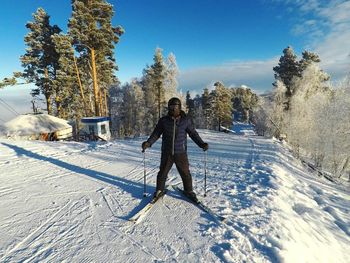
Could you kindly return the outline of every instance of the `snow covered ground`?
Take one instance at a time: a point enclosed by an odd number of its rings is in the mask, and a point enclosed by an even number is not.
[[[350,262],[350,203],[349,186],[334,184],[310,174],[276,141],[255,136],[243,136],[200,130],[200,135],[209,143],[208,160],[207,198],[203,198],[204,174],[204,152],[189,141],[189,156],[195,189],[201,199],[217,213],[228,218],[227,224],[217,224],[210,216],[187,201],[171,188],[166,195],[139,224],[134,225],[127,220],[146,204],[154,190],[160,155],[160,140],[146,154],[148,197],[143,198],[143,156],[140,150],[140,145],[144,138],[103,143],[54,142],[0,140],[0,262],[208,262]],[[178,184],[181,180],[174,167],[169,174],[168,185]]]

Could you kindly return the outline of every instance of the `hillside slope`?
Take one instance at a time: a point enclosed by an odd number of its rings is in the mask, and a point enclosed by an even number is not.
[[[127,220],[146,204],[155,188],[155,181],[160,159],[160,142],[156,143],[146,154],[147,182],[148,197],[143,198],[143,156],[139,148],[143,138],[102,143],[50,142],[0,140],[0,262],[46,262],[50,261],[87,262],[335,262],[350,262],[350,194],[343,186],[332,184],[309,174],[278,142],[255,136],[240,136],[201,130],[200,134],[209,144],[207,171],[207,197],[203,198],[204,174],[204,152],[189,141],[189,157],[195,190],[200,198],[217,213],[228,218],[227,223],[220,225],[208,215],[186,200],[172,189],[150,212],[141,223],[134,225]],[[168,178],[168,185],[181,184],[180,177],[173,166]]]

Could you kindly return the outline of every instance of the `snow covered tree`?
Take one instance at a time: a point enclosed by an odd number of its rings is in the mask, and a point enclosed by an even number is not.
[[[317,118],[316,124],[320,131],[319,138],[319,145],[322,145],[323,153],[322,166],[333,173],[335,176],[340,177],[347,173],[350,177],[350,125],[350,83],[349,79],[345,79],[337,87],[333,89],[329,98],[322,106],[317,113],[316,120]]]
[[[324,81],[325,77],[325,73],[315,64],[311,64],[302,72],[302,76],[294,79],[292,85],[295,92],[290,101],[290,108],[285,117],[286,123],[285,131],[289,141],[294,148],[295,152],[299,155],[301,150],[311,155],[317,164],[321,163],[324,156],[324,140],[323,135],[327,132],[322,128],[329,126],[322,122],[323,118],[319,119],[318,113],[326,106],[330,96],[330,89],[328,84]],[[319,123],[323,123],[324,127],[319,126]]]
[[[334,118],[337,118],[337,126],[334,134],[337,140],[337,144],[340,152],[336,152],[335,156],[338,160],[338,166],[335,170],[335,176],[340,177],[347,173],[350,181],[350,77],[347,77],[341,84],[340,82],[340,87],[336,89],[334,98],[337,111],[334,115]]]
[[[267,126],[270,132],[270,134],[278,138],[283,134],[285,133],[285,128],[287,119],[285,110],[286,96],[286,91],[287,89],[283,82],[279,80],[277,80],[274,87],[273,94],[273,100],[270,111],[268,111],[268,113]]]
[[[36,12],[33,15],[34,21],[26,23],[26,27],[31,31],[24,38],[25,42],[28,47],[25,54],[20,58],[25,71],[19,75],[29,82],[34,83],[38,87],[32,90],[32,97],[36,96],[41,93],[45,96],[48,114],[52,114],[52,97],[54,93],[53,81],[55,80],[58,67],[58,55],[56,51],[52,36],[61,32],[61,29],[56,25],[50,25],[50,17],[43,8],[38,8]]]
[[[105,0],[72,0],[72,4],[73,12],[68,24],[69,29],[68,34],[72,37],[74,46],[77,52],[80,53],[79,65],[85,65],[78,67],[85,73],[82,73],[82,79],[84,83],[83,87],[89,87],[92,79],[95,116],[107,115],[107,96],[110,85],[117,82],[115,72],[118,68],[115,61],[114,49],[124,31],[120,26],[112,26],[112,18],[114,14],[113,6]]]
[[[133,80],[130,84],[126,84],[123,88],[124,97],[123,97],[121,118],[123,127],[124,135],[127,136],[140,136],[143,132],[143,124],[145,116],[144,105],[144,95],[142,89],[137,81],[138,80]]]
[[[177,91],[178,85],[177,76],[178,78],[179,70],[176,61],[176,56],[172,53],[170,53],[165,64],[165,77],[164,81],[165,95],[165,101],[168,101],[170,98],[175,97],[182,97],[180,93]]]
[[[261,136],[265,136],[265,135],[268,131],[269,127],[268,129],[267,123],[269,123],[268,109],[270,108],[269,102],[266,98],[262,97],[258,97],[258,100],[257,105],[252,111],[252,122],[254,125],[254,129],[257,134]]]
[[[322,70],[320,69],[318,65],[314,63],[310,63],[308,67],[304,70],[303,71],[301,76],[294,79],[292,85],[293,89],[297,94],[297,92],[301,94],[307,98],[313,95],[314,94],[318,93],[318,91],[323,92],[325,92],[329,90],[329,86],[326,81],[329,80],[329,75]]]
[[[120,86],[120,82],[116,84],[111,86],[109,92],[109,103],[110,107],[111,125],[111,131],[113,136],[116,137],[124,136],[124,134],[122,120],[123,108],[122,110],[124,94],[123,87]]]

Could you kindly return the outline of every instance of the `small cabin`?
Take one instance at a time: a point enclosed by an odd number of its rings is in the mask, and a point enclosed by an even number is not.
[[[82,133],[88,136],[89,138],[94,140],[99,139],[106,140],[110,140],[111,136],[109,124],[110,122],[110,118],[108,117],[86,117],[81,119],[81,120],[82,127],[80,133]]]

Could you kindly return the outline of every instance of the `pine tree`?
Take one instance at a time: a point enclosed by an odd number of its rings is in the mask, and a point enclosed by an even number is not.
[[[147,118],[146,117],[144,126],[146,133],[151,133],[154,128],[158,120],[157,107],[158,109],[156,102],[156,93],[154,89],[154,86],[152,76],[152,72],[151,74],[152,68],[148,65],[143,71],[143,76],[141,82],[141,86],[143,90],[144,96],[144,101],[146,114]]]
[[[313,63],[317,63],[321,62],[321,61],[318,54],[315,53],[307,51],[304,51],[302,54],[302,58],[299,63],[299,69],[301,75],[302,73],[307,67]]]
[[[278,66],[277,66],[272,69],[275,71],[275,78],[276,80],[280,79],[286,87],[286,97],[288,98],[286,106],[287,111],[289,108],[289,102],[290,98],[293,94],[294,91],[291,84],[294,77],[296,77],[300,76],[300,71],[299,62],[297,61],[297,57],[294,53],[293,49],[289,46],[287,48],[283,50],[283,56],[280,57]]]
[[[87,67],[78,67],[83,71],[82,76],[83,82],[85,82],[84,86],[89,87],[89,75],[92,79],[95,115],[107,114],[107,98],[108,90],[111,84],[118,81],[114,73],[118,68],[116,64],[114,53],[114,48],[124,31],[120,26],[113,27],[111,21],[114,14],[113,6],[104,0],[72,0],[72,4],[73,12],[68,24],[69,29],[68,33],[72,38],[76,51],[82,55],[78,61],[80,65],[90,65]]]
[[[18,84],[17,81],[16,77],[11,77],[9,78],[5,78],[1,81],[0,82],[0,89],[5,87],[6,86],[12,86]],[[19,76],[20,78],[22,74],[20,74]]]
[[[54,82],[55,98],[56,105],[58,116],[62,118],[67,118],[80,119],[81,116],[90,116],[90,110],[88,109],[82,85],[80,79],[80,73],[77,65],[71,38],[67,35],[63,34],[57,34],[53,36],[53,41],[55,44],[55,49],[59,56],[59,67],[57,71],[57,76]]]
[[[186,110],[188,115],[193,118],[194,116],[194,110],[195,112],[194,105],[194,100],[192,99],[191,98],[190,92],[188,91],[187,90],[186,97]]]
[[[193,100],[194,107],[193,116],[193,121],[194,123],[196,128],[205,128],[205,124],[203,121],[205,117],[204,116],[203,105],[202,98],[198,93]]]
[[[209,96],[209,92],[208,88],[205,88],[202,95],[202,106],[203,110],[204,126],[205,129],[209,129],[211,122],[211,117],[210,119],[211,113],[210,100]]]
[[[162,51],[160,48],[156,48],[154,58],[153,57],[154,64],[150,66],[152,70],[150,71],[152,80],[153,87],[154,93],[155,91],[156,102],[157,106],[158,118],[160,118],[164,112],[165,107],[166,103],[165,98],[165,75],[166,75],[164,62],[163,59]]]
[[[61,30],[57,25],[51,26],[50,23],[50,17],[43,8],[38,8],[36,12],[33,15],[34,22],[29,22],[25,25],[30,31],[25,37],[25,42],[28,47],[25,54],[20,58],[25,71],[20,75],[29,82],[35,83],[37,88],[32,90],[32,96],[36,96],[41,93],[45,96],[48,114],[52,114],[52,97],[55,91],[54,90],[53,81],[55,81],[58,68],[58,60],[59,58],[52,39],[52,36],[61,32]]]
[[[146,111],[145,130],[147,133],[151,132],[154,128],[159,119],[165,112],[166,107],[165,94],[165,86],[164,88],[166,72],[165,65],[163,61],[163,57],[162,52],[160,48],[156,48],[155,53],[153,59],[154,63],[150,66],[147,66],[143,71],[143,76],[140,84],[141,84],[144,94],[144,99]]]
[[[215,86],[214,99],[215,99],[213,104],[212,105],[213,112],[215,116],[215,124],[219,131],[221,131],[221,126],[223,126],[231,128],[232,124],[232,111],[233,109],[231,99],[231,93],[221,82],[217,82],[213,85]]]

